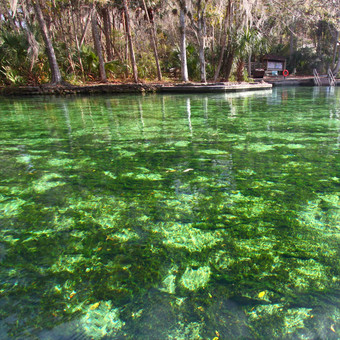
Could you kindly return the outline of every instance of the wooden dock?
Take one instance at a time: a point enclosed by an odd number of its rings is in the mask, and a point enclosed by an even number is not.
[[[171,92],[172,93],[219,93],[236,92],[253,91],[260,90],[271,89],[273,85],[268,83],[240,83],[242,84],[234,83],[226,83],[202,84],[194,83],[192,84],[180,84],[161,86],[159,92],[167,93]]]
[[[296,77],[290,77],[290,76],[285,78],[283,77],[276,77],[278,78],[270,77],[266,77],[265,82],[272,84],[274,87],[281,86],[317,86],[315,82],[313,77],[302,77],[304,78]],[[321,83],[320,86],[330,86],[329,80],[326,76],[322,78],[320,75],[320,79]],[[338,86],[340,85],[340,79],[336,79],[335,81],[335,85]]]

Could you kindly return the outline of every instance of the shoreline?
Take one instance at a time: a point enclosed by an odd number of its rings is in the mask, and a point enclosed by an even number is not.
[[[8,86],[0,87],[0,96],[23,96],[46,95],[81,95],[104,94],[135,94],[158,93],[222,93],[253,91],[267,89],[271,89],[278,86],[314,86],[313,77],[267,77],[263,79],[257,79],[253,82],[249,83],[244,82],[240,83],[234,82],[202,83],[189,82],[187,83],[156,83],[96,83],[81,85],[53,85],[47,84],[36,86]],[[340,85],[340,80],[337,80],[337,85]]]
[[[130,94],[163,93],[204,93],[227,92],[252,91],[256,90],[271,89],[273,85],[265,82],[255,82],[253,83],[210,83],[205,84],[197,83],[140,83],[137,84],[133,83],[120,84],[114,83],[96,84],[76,86],[72,85],[54,85],[26,86],[11,86],[0,88],[0,95],[5,96],[16,96],[51,95],[80,95],[103,94]]]

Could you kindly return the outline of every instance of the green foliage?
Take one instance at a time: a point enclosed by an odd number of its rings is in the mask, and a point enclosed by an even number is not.
[[[117,60],[114,60],[107,63],[105,63],[105,69],[107,73],[108,76],[112,78],[125,78],[128,73],[129,69],[129,65],[128,65]]]
[[[290,47],[287,41],[287,44],[282,43],[271,46],[269,53],[280,55],[286,57],[287,63],[287,69],[291,72],[296,69],[297,74],[306,75],[310,75],[313,73],[313,69],[317,69],[319,73],[325,74],[332,61],[333,45],[333,39],[334,33],[332,34],[334,27],[331,25],[324,22],[319,22],[313,32],[312,36],[317,46],[314,47],[315,43],[296,49],[290,57]]]
[[[193,44],[188,44],[187,49],[187,60],[188,72],[189,78],[196,81],[200,79],[200,65],[198,52],[196,48]]]
[[[322,60],[324,56],[331,56],[333,52],[333,44],[330,42],[333,42],[336,35],[336,29],[332,23],[325,20],[319,20],[313,28],[312,31],[312,37],[316,43],[316,51],[318,55]]]
[[[28,44],[26,36],[24,33],[19,33],[11,31],[1,30],[1,39],[2,43],[0,47],[0,59],[2,63],[6,61],[6,59],[9,64],[11,62],[17,64],[24,61],[27,56]]]
[[[247,29],[240,32],[234,37],[234,43],[236,46],[236,55],[237,55],[243,58],[247,57],[250,54],[263,54],[267,52],[268,48],[268,38],[263,36],[263,34],[257,29]]]
[[[32,63],[31,56],[29,55],[30,47],[28,42],[26,33],[23,32],[19,33],[3,28],[0,32],[0,82],[9,85],[33,84],[42,83],[46,81],[48,77],[49,70],[46,53],[40,53],[34,65]]]
[[[92,47],[87,45],[83,45],[81,51],[81,56],[84,70],[86,79],[91,80],[95,79],[99,77],[99,59],[97,55]],[[107,73],[108,77],[115,78],[124,78],[127,76],[130,66],[118,60],[115,60],[105,63],[105,69]],[[145,75],[147,72],[144,67]]]
[[[321,73],[326,73],[329,65],[331,61],[331,57],[326,57],[320,58],[314,48],[309,47],[305,47],[298,50],[293,54],[291,59],[287,58],[288,62],[287,63],[287,68],[291,70],[296,69],[298,74],[312,74],[313,69],[317,69]]]
[[[69,73],[64,76],[65,81],[73,85],[79,85],[83,84],[83,78],[79,71],[79,74]]]
[[[2,69],[0,69],[0,73],[4,76],[4,82],[7,82],[14,85],[19,85],[24,83],[24,78],[20,75],[19,70],[13,69],[9,66],[2,66]]]
[[[198,52],[196,48],[193,44],[187,44],[187,62],[188,72],[189,78],[196,81],[200,79],[199,57]],[[180,76],[181,63],[179,50],[176,49],[170,52],[169,56],[167,58],[163,58],[162,63],[162,67],[167,73],[172,69],[179,70],[179,74]]]
[[[157,73],[156,65],[154,57],[151,53],[152,52],[142,52],[138,57],[137,67],[138,67],[138,76],[144,79],[151,78],[151,79],[156,77]]]
[[[181,64],[180,59],[180,54],[178,50],[177,49],[169,52],[161,59],[161,67],[163,72],[167,74],[171,73],[172,69],[173,70],[179,71],[179,75],[180,73]]]
[[[207,79],[213,79],[215,72],[215,66],[211,57],[210,55],[209,57],[209,49],[207,49],[205,50],[206,62],[206,71]]]
[[[85,45],[83,45],[81,49],[81,57],[83,62],[83,66],[86,77],[91,78],[89,79],[94,78],[98,76],[99,72],[99,59],[94,50],[91,46]]]
[[[23,83],[26,79],[24,78],[25,70],[28,66],[28,60],[27,56],[28,44],[26,36],[22,32],[22,35],[12,31],[0,30],[1,37],[0,54],[0,82],[11,84],[18,84]]]

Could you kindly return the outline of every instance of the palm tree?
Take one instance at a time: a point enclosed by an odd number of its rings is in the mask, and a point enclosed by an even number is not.
[[[247,30],[244,30],[242,34],[239,34],[235,44],[237,44],[236,53],[237,58],[238,56],[236,75],[237,73],[237,81],[244,81],[244,76],[245,60],[248,56],[248,75],[251,76],[251,67],[250,62],[252,54],[253,53],[257,54],[266,52],[268,46],[267,41],[260,32],[256,29],[251,29]]]

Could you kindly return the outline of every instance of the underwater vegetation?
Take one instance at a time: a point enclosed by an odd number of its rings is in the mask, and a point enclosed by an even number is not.
[[[98,96],[93,97],[0,99],[0,339],[41,339],[338,339],[340,335],[340,244],[339,240],[340,224],[340,89],[284,88],[240,95]]]

